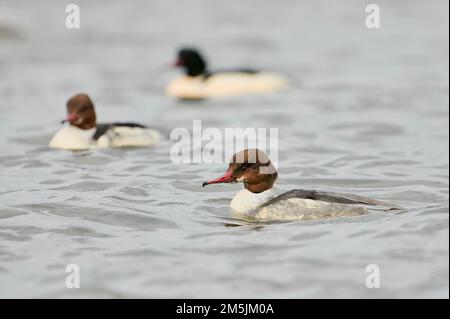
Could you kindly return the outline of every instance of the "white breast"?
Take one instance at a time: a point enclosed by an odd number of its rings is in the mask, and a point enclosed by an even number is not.
[[[95,147],[95,143],[93,143],[92,137],[94,134],[96,129],[94,128],[88,130],[84,130],[74,126],[69,125],[63,127],[54,135],[49,144],[49,146],[53,148],[73,150],[83,150]]]
[[[166,89],[166,93],[170,96],[189,99],[198,99],[212,97],[217,97],[239,95],[254,93],[264,93],[273,92],[287,87],[287,80],[281,76],[270,72],[247,73],[233,72],[216,73],[204,80],[203,76],[192,77],[186,76],[170,82]]]
[[[268,190],[261,193],[253,193],[245,189],[243,189],[237,193],[231,201],[230,206],[233,211],[236,215],[244,215],[250,217],[254,214],[253,210],[259,206],[265,203],[271,199],[275,197],[275,193],[272,188]]]

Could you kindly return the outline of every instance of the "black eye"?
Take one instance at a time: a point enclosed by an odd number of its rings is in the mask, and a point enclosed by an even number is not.
[[[244,170],[248,169],[251,165],[248,163],[244,163],[240,165],[239,170]]]
[[[88,110],[88,108],[89,107],[85,106],[79,109],[80,114],[81,113],[84,112]]]

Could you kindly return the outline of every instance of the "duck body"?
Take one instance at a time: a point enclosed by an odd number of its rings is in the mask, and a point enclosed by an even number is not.
[[[277,74],[269,72],[250,72],[231,71],[227,72],[218,72],[208,76],[203,75],[195,76],[183,76],[170,82],[166,89],[166,94],[172,97],[183,99],[202,99],[216,97],[236,96],[250,94],[275,92],[287,87],[287,81],[281,76]]]
[[[230,204],[231,211],[235,217],[240,217],[245,219],[268,220],[312,220],[363,215],[369,212],[370,208],[375,208],[378,210],[389,210],[399,208],[390,204],[364,197],[355,195],[321,192],[310,190],[298,189],[289,191],[277,196],[274,191],[270,189],[261,193],[253,193],[245,189],[243,189],[236,194]]]
[[[205,60],[197,50],[190,48],[184,48],[178,52],[178,56],[175,65],[184,69],[185,75],[172,81],[167,85],[166,90],[167,95],[181,99],[200,99],[216,97],[235,96],[247,94],[264,93],[274,92],[287,87],[287,80],[280,75],[270,72],[249,69],[227,70],[210,72],[208,68]]]
[[[49,146],[52,148],[72,150],[82,150],[98,148],[142,147],[151,146],[157,143],[160,139],[160,135],[158,131],[146,127],[139,124],[129,123],[112,123],[110,124],[99,124],[95,127],[90,129],[82,129],[72,125],[65,126],[56,133],[51,140]]]

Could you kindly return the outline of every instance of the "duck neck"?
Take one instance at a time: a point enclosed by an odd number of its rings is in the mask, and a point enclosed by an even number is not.
[[[273,183],[266,181],[255,184],[253,184],[244,182],[244,188],[253,193],[261,193],[272,188],[273,184]]]
[[[277,172],[275,171],[274,173],[270,174],[259,175],[258,174],[256,178],[251,178],[244,180],[244,188],[253,193],[261,193],[268,190],[272,188],[278,176]]]

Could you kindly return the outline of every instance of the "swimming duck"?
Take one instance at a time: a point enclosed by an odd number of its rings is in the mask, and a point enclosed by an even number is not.
[[[170,96],[182,99],[200,99],[214,97],[234,96],[255,93],[265,93],[277,91],[287,86],[287,80],[283,77],[274,73],[249,69],[241,69],[210,72],[208,68],[205,60],[197,50],[189,48],[179,50],[177,60],[174,66],[179,67],[184,69],[185,76],[174,80],[167,85],[166,93]]]
[[[49,144],[51,148],[65,149],[70,150],[83,150],[95,148],[122,147],[139,147],[150,146],[156,143],[160,140],[160,136],[157,131],[136,123],[113,123],[97,124],[94,105],[88,95],[84,94],[78,94],[67,100],[67,117],[62,121],[62,125],[67,122],[69,125],[64,126],[54,135]]]
[[[329,218],[343,216],[354,216],[367,213],[369,208],[374,208],[382,210],[396,210],[400,207],[376,200],[356,195],[334,193],[314,190],[296,189],[277,195],[273,188],[278,176],[276,169],[266,154],[258,149],[247,149],[235,154],[232,158],[225,174],[221,177],[204,182],[202,186],[221,183],[235,183],[240,182],[244,184],[244,188],[235,195],[230,204],[231,210],[235,216],[247,219],[268,220],[309,220]]]

